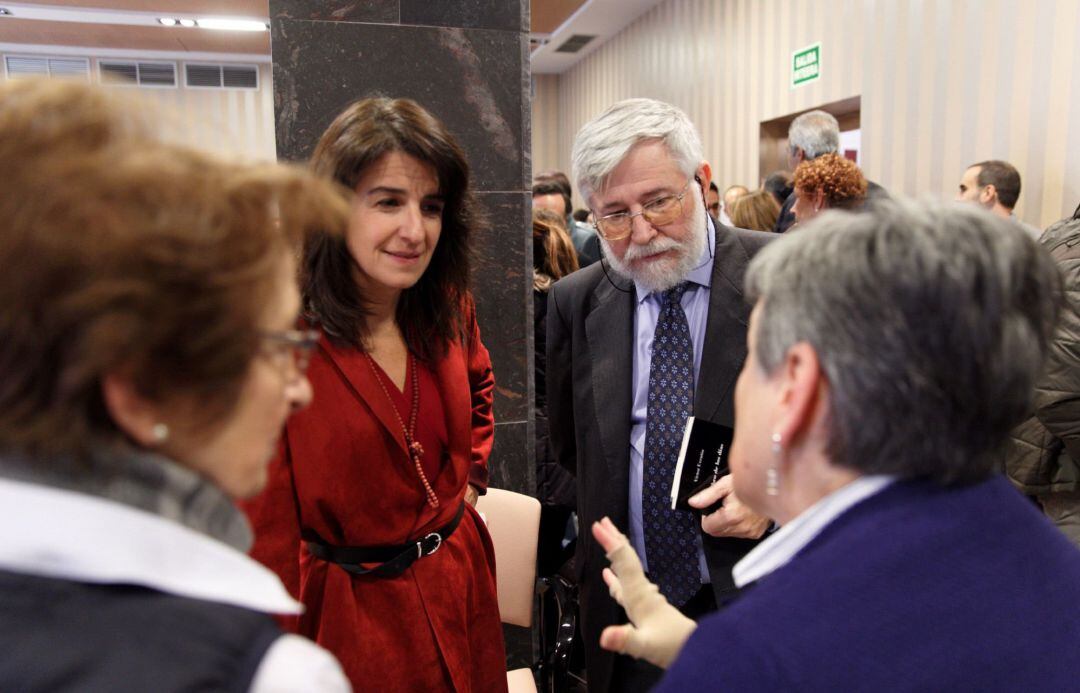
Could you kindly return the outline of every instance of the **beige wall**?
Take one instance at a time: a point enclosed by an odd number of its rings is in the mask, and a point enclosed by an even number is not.
[[[176,121],[171,132],[176,139],[224,155],[256,160],[276,160],[271,65],[259,64],[259,88],[255,90],[227,89],[140,89],[140,94],[164,107],[167,113],[175,115]]]
[[[259,64],[259,88],[255,90],[225,89],[188,89],[183,86],[183,62],[177,61],[181,86],[174,88],[108,87],[126,93],[135,93],[163,109],[162,132],[167,138],[219,153],[224,156],[253,160],[272,160],[276,159],[271,65]],[[91,70],[96,82],[96,65],[91,57]],[[0,66],[0,82],[5,80],[4,70]]]
[[[535,75],[532,81],[532,129],[533,133],[532,152],[532,165],[534,175],[552,169],[559,169],[564,166],[560,157],[560,141],[558,135],[560,113],[558,93],[560,77],[554,75]],[[564,158],[568,158],[568,154]]]
[[[537,76],[533,112],[534,171],[557,167],[568,171],[572,138],[581,125],[617,99],[644,95],[670,101],[685,109],[699,127],[718,185],[759,182],[758,143],[760,122],[852,96],[861,96],[863,166],[869,178],[894,191],[913,196],[951,197],[966,164],[998,157],[1015,164],[1023,176],[1023,189],[1017,211],[1024,220],[1042,227],[1072,211],[1080,200],[1080,68],[1080,1],[1068,0],[666,0],[562,76]],[[822,78],[813,84],[790,89],[790,52],[818,41],[822,43]]]

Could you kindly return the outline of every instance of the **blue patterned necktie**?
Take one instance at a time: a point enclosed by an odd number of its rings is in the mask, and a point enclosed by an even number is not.
[[[694,366],[693,343],[681,299],[689,285],[684,282],[664,292],[653,341],[649,379],[642,496],[643,528],[649,575],[669,602],[676,606],[684,605],[701,587],[697,540],[699,521],[693,513],[671,509],[670,493],[672,481],[687,417],[692,413],[694,394]]]

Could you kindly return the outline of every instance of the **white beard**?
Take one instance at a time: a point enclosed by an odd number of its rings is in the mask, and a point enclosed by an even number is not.
[[[622,258],[617,258],[609,244],[603,237],[599,237],[605,256],[615,272],[641,285],[651,292],[662,292],[675,286],[686,279],[687,275],[698,265],[707,243],[705,209],[699,198],[691,200],[692,208],[687,222],[689,231],[687,238],[680,242],[661,233],[646,245],[629,244]],[[680,249],[677,254],[663,260],[631,267],[633,261],[672,249]]]

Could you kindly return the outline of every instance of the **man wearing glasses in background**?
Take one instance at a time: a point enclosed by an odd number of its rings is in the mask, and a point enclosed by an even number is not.
[[[774,236],[717,225],[707,212],[705,198],[712,177],[697,131],[682,110],[652,99],[631,99],[617,103],[579,131],[572,154],[575,181],[595,217],[604,260],[558,281],[550,291],[547,327],[547,384],[551,445],[557,460],[577,476],[580,531],[575,567],[580,586],[589,691],[647,691],[662,672],[649,664],[601,650],[599,642],[603,628],[623,622],[623,615],[603,584],[604,552],[593,539],[589,527],[605,515],[626,530],[649,575],[671,603],[695,620],[718,607],[734,590],[730,569],[766,531],[769,521],[752,513],[731,494],[728,476],[700,495],[699,508],[723,501],[721,508],[703,516],[670,509],[669,492],[687,415],[733,426],[733,387],[745,355],[745,339],[750,309],[742,297],[743,273],[752,255]]]

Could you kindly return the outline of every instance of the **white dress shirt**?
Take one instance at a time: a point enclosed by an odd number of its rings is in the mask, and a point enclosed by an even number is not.
[[[254,560],[223,543],[168,519],[94,496],[31,483],[0,479],[0,568],[12,572],[87,583],[139,585],[173,595],[232,605],[266,613],[298,614],[303,606],[292,599],[275,574]],[[253,678],[251,693],[279,693],[305,691],[349,692],[351,688],[334,656],[300,636],[282,634],[269,648]]]
[[[834,520],[851,507],[886,488],[897,477],[889,475],[871,475],[860,477],[818,501],[763,541],[733,567],[733,578],[736,586],[741,588],[762,578],[785,565]]]

